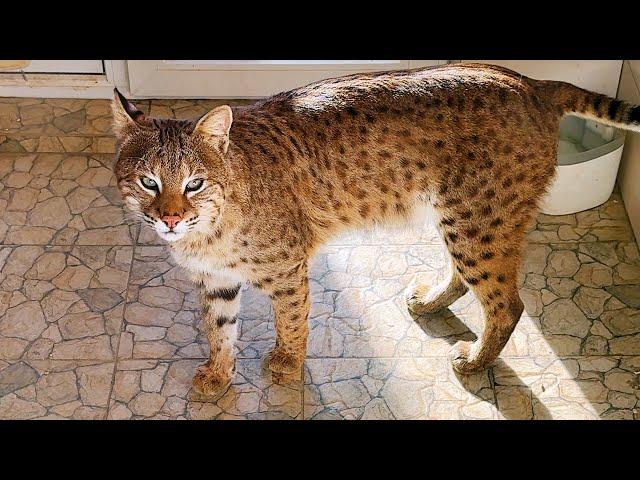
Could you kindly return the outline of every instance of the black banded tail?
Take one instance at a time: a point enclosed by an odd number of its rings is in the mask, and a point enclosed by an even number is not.
[[[540,85],[543,95],[552,98],[555,104],[561,109],[562,113],[569,113],[589,119],[596,120],[608,125],[627,130],[640,131],[640,105],[634,105],[600,94],[586,90],[565,82],[543,81]]]

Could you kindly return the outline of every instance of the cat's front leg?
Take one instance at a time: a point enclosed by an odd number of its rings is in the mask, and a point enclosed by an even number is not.
[[[309,288],[306,268],[301,268],[298,273],[275,286],[271,294],[275,313],[276,347],[270,352],[268,357],[269,367],[272,372],[284,374],[291,374],[300,370],[306,355],[308,331],[308,316],[310,308]]]
[[[210,346],[210,358],[207,363],[199,367],[193,380],[194,389],[200,393],[207,395],[218,395],[227,390],[235,373],[235,344],[237,337],[237,316],[240,306],[240,284],[227,278],[221,277],[209,276],[200,280],[202,300],[202,308],[203,322]]]

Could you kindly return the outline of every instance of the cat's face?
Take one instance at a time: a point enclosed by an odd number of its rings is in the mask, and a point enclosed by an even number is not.
[[[117,92],[113,100],[114,128],[119,145],[115,167],[118,184],[126,206],[145,223],[152,227],[161,238],[170,242],[178,240],[192,232],[213,232],[223,206],[228,179],[227,160],[228,137],[232,119],[231,109],[226,106],[216,108],[197,121],[184,121],[146,118],[135,106]]]

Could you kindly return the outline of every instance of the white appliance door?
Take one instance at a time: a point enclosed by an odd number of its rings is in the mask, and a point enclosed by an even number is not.
[[[404,60],[136,60],[127,62],[131,94],[137,97],[241,98],[254,98],[263,97],[298,87],[318,80],[360,72],[402,69],[442,64],[447,61],[429,60],[424,61]]]

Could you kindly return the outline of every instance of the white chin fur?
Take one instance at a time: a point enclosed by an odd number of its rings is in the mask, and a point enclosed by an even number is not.
[[[160,232],[156,231],[159,237],[166,241],[171,242],[179,240],[184,237],[185,233],[167,232]]]

